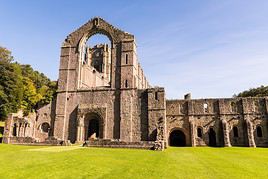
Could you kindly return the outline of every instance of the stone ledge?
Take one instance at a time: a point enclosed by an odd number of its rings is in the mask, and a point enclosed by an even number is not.
[[[154,147],[154,143],[156,142],[150,141],[132,142],[117,141],[108,139],[99,139],[95,140],[87,141],[82,145],[85,147],[97,147],[114,148],[123,148],[144,149],[153,149]]]

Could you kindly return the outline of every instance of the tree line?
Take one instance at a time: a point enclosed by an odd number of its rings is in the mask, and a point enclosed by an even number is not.
[[[19,110],[23,110],[25,116],[39,107],[43,105],[47,104],[52,100],[54,95],[56,91],[57,85],[56,81],[52,81],[42,73],[35,70],[29,65],[21,64],[15,61],[10,51],[6,48],[0,46],[0,120],[6,118],[9,113],[17,112]]]
[[[242,91],[244,92],[239,93],[236,95],[233,96],[236,97],[263,97],[268,96],[268,86],[263,86],[262,84],[262,86],[255,88],[251,88],[248,90]]]

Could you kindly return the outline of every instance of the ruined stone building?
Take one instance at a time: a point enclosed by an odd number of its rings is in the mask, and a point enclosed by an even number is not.
[[[62,45],[61,49],[58,87],[56,98],[52,103],[41,108],[35,113],[25,117],[21,114],[10,114],[5,126],[4,142],[8,143],[39,144],[57,144],[80,143],[90,146],[123,147],[133,147],[163,149],[168,146],[240,146],[261,147],[268,146],[268,98],[239,98],[217,99],[191,99],[190,95],[186,95],[184,100],[166,100],[164,88],[150,86],[138,61],[134,36],[115,27],[100,18],[94,18],[67,36]],[[100,44],[92,47],[86,45],[87,40],[96,34],[102,34],[108,37],[111,44]]]

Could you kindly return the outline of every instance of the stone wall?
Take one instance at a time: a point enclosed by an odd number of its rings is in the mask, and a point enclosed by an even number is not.
[[[169,134],[172,130],[177,129],[182,130],[186,136],[187,145],[195,145],[200,146],[209,145],[209,137],[208,133],[211,127],[216,133],[217,146],[256,146],[268,146],[267,103],[267,98],[230,98],[228,99],[211,99],[189,100],[167,100],[167,131]],[[202,137],[197,137],[197,128],[200,128],[202,132]],[[262,137],[258,137],[257,132],[257,127],[261,128]],[[191,130],[191,123],[193,124],[194,130]],[[236,132],[233,131],[234,127],[236,127]]]

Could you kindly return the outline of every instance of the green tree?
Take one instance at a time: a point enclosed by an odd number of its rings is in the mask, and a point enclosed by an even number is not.
[[[242,92],[237,95],[234,95],[234,97],[261,97],[268,96],[268,86],[262,86],[255,88],[251,88],[248,90]]]
[[[10,52],[9,50],[5,48],[0,46],[0,61],[5,61],[11,63],[9,62],[13,61],[14,58],[13,57],[11,54],[11,50]]]
[[[26,115],[34,110],[34,107],[37,103],[42,97],[40,94],[38,94],[33,82],[29,79],[29,78],[25,77],[23,79],[23,99],[21,104],[21,108],[23,109],[25,115]]]
[[[55,95],[57,86],[56,82],[52,81],[42,73],[36,71],[29,65],[22,65],[16,62],[13,62],[14,59],[9,50],[5,48],[0,46],[0,119],[4,119],[8,113],[16,112],[20,109],[23,109],[25,115],[41,106],[50,103]]]
[[[0,103],[0,118],[6,117],[8,113],[12,112],[16,112],[20,107],[23,93],[23,86],[21,73],[21,69],[19,65],[15,63],[10,63],[10,61],[5,60],[1,60],[0,63]]]

